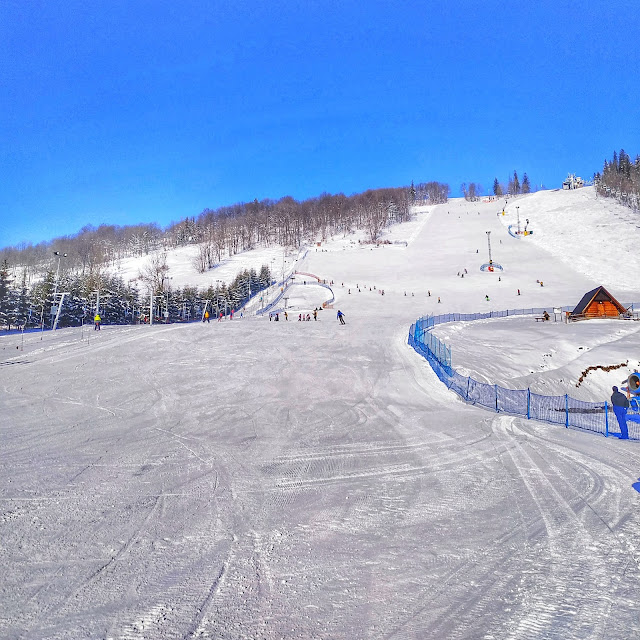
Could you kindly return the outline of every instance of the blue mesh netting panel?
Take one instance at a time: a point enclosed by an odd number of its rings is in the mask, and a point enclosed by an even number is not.
[[[429,354],[428,360],[439,379],[449,387],[450,385],[450,377],[447,372],[442,366],[433,356],[433,354]]]
[[[478,382],[472,379],[469,380],[468,394],[467,398],[469,401],[496,410],[496,389],[495,385],[487,384]]]
[[[545,421],[561,424],[565,424],[566,418],[566,405],[565,396],[547,396],[530,393],[530,418]]]
[[[627,422],[629,438],[636,440],[640,439],[640,423],[636,421],[629,421]],[[612,417],[615,424],[615,429],[619,432],[617,422],[610,406],[609,408],[609,431],[611,434],[612,421]]]
[[[469,378],[462,376],[453,370],[450,379],[450,388],[463,398],[466,399],[466,395]]]
[[[527,416],[528,398],[528,390],[512,390],[498,387],[497,392],[497,407],[499,411],[525,416]]]
[[[569,426],[605,434],[606,430],[605,406],[603,402],[598,403],[584,402],[568,397],[568,414]],[[610,414],[609,418],[614,417],[614,431],[618,429],[617,422],[614,416]],[[609,430],[612,430],[611,420],[609,420]]]

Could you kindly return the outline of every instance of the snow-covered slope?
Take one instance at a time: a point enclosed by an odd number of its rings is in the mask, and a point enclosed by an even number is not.
[[[463,403],[440,383],[426,362],[405,344],[410,323],[424,314],[571,304],[601,283],[623,302],[640,301],[636,253],[618,254],[623,242],[635,247],[639,231],[629,214],[585,191],[545,192],[509,201],[505,217],[500,215],[502,204],[455,201],[421,211],[414,221],[388,230],[384,237],[406,243],[366,247],[355,234],[312,248],[294,267],[335,282],[335,308],[320,311],[318,322],[278,321],[252,317],[208,324],[106,327],[100,332],[72,329],[36,335],[0,337],[0,562],[3,568],[0,633],[3,638],[270,638],[377,638],[624,639],[640,636],[640,495],[638,491],[638,444],[496,414]],[[511,318],[438,327],[452,346],[456,366],[505,384],[539,384],[541,392],[602,395],[622,379],[621,371],[591,376],[576,390],[575,379],[587,365],[638,361],[636,323],[603,321],[565,325]],[[327,291],[303,284],[289,302],[293,314],[321,305]],[[575,228],[589,210],[601,251],[590,251]],[[515,240],[505,230],[520,206],[535,234]],[[505,267],[499,275],[478,270],[487,257],[487,231],[491,231],[493,259]],[[177,254],[168,274],[194,284],[185,259],[179,268]],[[234,257],[233,275],[258,255]],[[346,314],[346,327],[336,323],[337,307]]]
[[[524,239],[559,257],[568,267],[611,289],[624,298],[626,294],[638,291],[638,268],[640,260],[640,217],[611,199],[598,197],[593,187],[570,191],[544,191],[516,198],[509,203],[500,219],[505,224],[517,224],[518,212],[523,226],[527,217],[535,234]]]

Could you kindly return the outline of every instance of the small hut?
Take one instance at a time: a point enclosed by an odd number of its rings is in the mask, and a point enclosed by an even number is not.
[[[629,314],[628,310],[613,297],[602,285],[595,289],[586,293],[575,308],[569,315],[569,320],[577,320],[597,318],[618,318]]]

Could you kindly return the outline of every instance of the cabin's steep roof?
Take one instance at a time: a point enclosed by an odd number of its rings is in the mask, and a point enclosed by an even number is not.
[[[571,313],[571,315],[581,315],[586,313],[589,307],[592,302],[603,302],[608,301],[615,305],[619,312],[620,313],[626,313],[626,308],[617,301],[602,285],[596,288],[584,294],[584,295],[578,304]]]

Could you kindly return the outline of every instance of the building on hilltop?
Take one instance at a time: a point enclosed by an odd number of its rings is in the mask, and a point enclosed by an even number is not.
[[[572,312],[569,313],[569,320],[577,320],[599,318],[618,318],[622,316],[628,317],[630,315],[628,310],[613,297],[603,286],[600,286],[586,293]]]
[[[577,176],[574,174],[568,174],[567,178],[563,182],[562,186],[563,190],[570,190],[579,188],[584,186],[584,182],[582,178]]]

